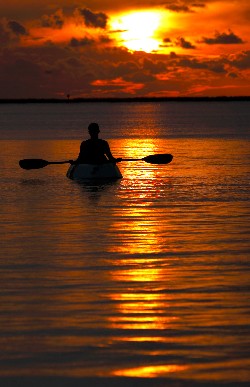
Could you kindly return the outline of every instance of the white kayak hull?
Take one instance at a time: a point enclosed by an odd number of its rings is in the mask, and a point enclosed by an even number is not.
[[[107,163],[105,164],[96,165],[92,164],[83,164],[71,165],[68,170],[66,176],[71,179],[74,180],[80,180],[85,179],[89,180],[108,179],[118,179],[123,177],[117,165],[112,163]]]

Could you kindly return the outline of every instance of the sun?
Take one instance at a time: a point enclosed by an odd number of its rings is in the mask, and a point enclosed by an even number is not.
[[[156,30],[160,27],[160,12],[152,11],[139,11],[137,12],[129,13],[121,16],[117,19],[118,18],[112,20],[111,24],[112,30],[118,33],[120,45],[127,47],[130,51],[141,51],[150,52],[158,50],[160,44],[155,35]]]

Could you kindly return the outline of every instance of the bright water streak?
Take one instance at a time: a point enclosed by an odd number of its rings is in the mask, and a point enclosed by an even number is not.
[[[119,165],[124,178],[114,183],[100,186],[74,182],[65,178],[67,166],[50,166],[38,171],[23,171],[17,167],[17,161],[24,157],[41,157],[51,160],[61,160],[74,157],[78,150],[79,141],[2,141],[1,205],[1,309],[0,313],[1,329],[1,376],[38,376],[101,377],[101,384],[105,378],[137,377],[142,386],[163,386],[182,380],[183,385],[189,386],[196,382],[210,381],[219,387],[222,383],[236,385],[249,381],[248,366],[248,293],[249,215],[248,200],[249,144],[244,140],[196,139],[126,139],[110,140],[113,153],[117,156],[142,157],[152,153],[174,153],[174,161],[166,166],[157,166],[144,163],[124,162]]]

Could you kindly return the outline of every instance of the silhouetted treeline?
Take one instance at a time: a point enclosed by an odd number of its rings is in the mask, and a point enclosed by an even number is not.
[[[21,99],[17,98],[9,99],[0,99],[0,103],[82,103],[86,102],[90,103],[103,102],[110,102],[114,103],[125,102],[164,102],[173,101],[178,102],[178,101],[182,102],[203,101],[207,102],[220,101],[250,101],[250,96],[225,96],[209,97],[203,96],[205,97],[134,97],[112,98],[69,98],[65,99],[59,98],[25,98]]]

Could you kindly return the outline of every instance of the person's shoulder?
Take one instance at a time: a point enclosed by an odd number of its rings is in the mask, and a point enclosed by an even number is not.
[[[81,144],[89,144],[93,142],[94,141],[90,138],[88,139],[83,140]]]
[[[108,141],[107,141],[103,139],[98,139],[104,143],[108,144]]]
[[[108,145],[108,142],[106,140],[100,139],[98,140],[104,145]]]
[[[81,143],[80,147],[81,149],[86,147],[87,145],[88,147],[88,140],[83,140]]]

